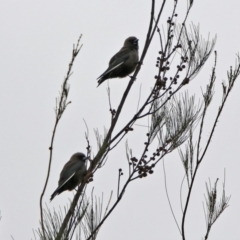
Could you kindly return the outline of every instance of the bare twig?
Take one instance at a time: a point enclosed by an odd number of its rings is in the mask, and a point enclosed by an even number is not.
[[[189,205],[190,198],[192,191],[193,186],[196,176],[199,167],[207,151],[214,132],[219,118],[222,112],[223,108],[230,93],[236,80],[240,74],[240,59],[239,55],[237,55],[237,59],[235,69],[234,71],[231,66],[229,71],[228,74],[228,85],[226,88],[226,92],[224,96],[223,100],[219,108],[217,115],[213,124],[211,132],[209,137],[207,141],[207,143],[201,156],[200,155],[200,143],[202,132],[203,127],[203,123],[206,113],[208,107],[211,101],[213,93],[213,84],[215,80],[215,68],[216,64],[214,64],[214,69],[213,67],[212,75],[210,79],[210,83],[207,87],[206,93],[203,95],[204,99],[205,105],[203,112],[202,119],[200,126],[200,130],[198,139],[197,150],[197,156],[196,165],[193,174],[186,201],[183,213],[182,220],[182,239],[185,240],[185,228],[184,230],[187,210]]]
[[[168,201],[171,211],[173,217],[179,231],[180,235],[182,235],[180,228],[177,221],[173,210],[172,207],[168,193],[167,186],[166,172],[165,169],[164,160],[162,161],[163,163],[163,168],[164,176],[165,190],[167,197]]]
[[[50,152],[47,175],[44,186],[43,190],[40,197],[40,209],[41,223],[44,239],[46,239],[44,225],[43,220],[43,216],[42,201],[48,182],[50,174],[52,159],[53,149],[53,145],[57,127],[60,120],[67,106],[70,102],[67,102],[68,93],[69,93],[68,81],[72,73],[72,69],[74,61],[78,54],[81,49],[82,45],[80,47],[80,42],[82,35],[80,35],[76,46],[73,46],[72,57],[71,62],[70,60],[69,66],[66,77],[65,76],[60,94],[60,100],[59,100],[55,110],[56,114],[56,118],[54,126],[52,135],[49,150],[51,151]]]

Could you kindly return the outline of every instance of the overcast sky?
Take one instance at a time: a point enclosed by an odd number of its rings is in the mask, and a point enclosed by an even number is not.
[[[38,229],[40,216],[39,207],[39,199],[45,180],[48,162],[50,139],[55,118],[54,111],[55,103],[71,57],[72,47],[81,33],[83,46],[74,66],[73,74],[70,80],[70,89],[69,100],[73,101],[68,107],[59,125],[54,146],[52,169],[44,200],[50,207],[64,206],[72,196],[71,192],[64,192],[49,203],[50,196],[57,186],[60,171],[73,153],[86,150],[84,118],[88,125],[90,141],[93,148],[93,153],[97,152],[94,130],[98,128],[100,133],[104,133],[104,126],[108,128],[110,121],[108,99],[106,91],[107,81],[97,88],[96,78],[105,70],[112,55],[118,51],[127,37],[132,36],[139,38],[140,54],[144,43],[149,22],[150,10],[150,1],[142,0],[133,0],[45,1],[8,0],[1,2],[0,15],[0,29],[1,33],[0,56],[1,75],[0,104],[1,115],[0,120],[0,209],[2,218],[0,222],[0,239],[11,239],[11,235],[17,240],[33,239],[33,229]],[[219,177],[219,191],[224,179],[224,167],[226,171],[226,193],[231,196],[230,206],[213,227],[209,239],[226,240],[240,240],[240,185],[239,176],[240,110],[239,79],[233,89],[219,122],[208,152],[199,170],[186,220],[186,239],[203,239],[206,230],[202,202],[204,201],[205,183],[209,179],[213,182]],[[170,211],[164,187],[162,162],[157,167],[153,175],[141,181],[135,181],[129,186],[121,202],[100,230],[98,239],[176,240],[181,238]],[[207,115],[207,123],[204,133],[203,143],[205,143],[222,97],[222,80],[226,80],[226,70],[235,63],[236,54],[240,49],[239,16],[240,2],[235,0],[196,0],[189,16],[188,23],[200,24],[201,32],[204,38],[218,36],[215,48],[218,52],[217,75],[214,101]],[[110,154],[106,166],[98,171],[89,187],[89,192],[94,185],[94,193],[99,197],[104,191],[104,204],[106,205],[110,192],[114,189],[114,201],[116,196],[117,176],[118,168],[128,169],[125,154],[125,139],[118,149]],[[128,98],[117,129],[128,120],[132,112],[136,111],[140,86],[142,90],[142,98],[147,95],[156,73],[155,62],[159,48],[158,39],[155,38],[136,81]],[[179,197],[181,181],[184,175],[182,164],[176,152],[165,158],[169,194],[176,217],[180,224],[181,212]],[[190,95],[196,94],[196,100],[201,97],[201,92],[208,81],[215,56],[211,55],[205,66],[192,82],[187,87]],[[109,80],[113,108],[116,108],[130,78]],[[144,138],[128,136],[129,144],[137,155],[142,148]],[[173,2],[169,0],[160,23],[165,26],[167,18],[171,13]],[[187,1],[181,0],[177,11],[180,23],[184,16]],[[162,1],[157,1],[157,10]]]

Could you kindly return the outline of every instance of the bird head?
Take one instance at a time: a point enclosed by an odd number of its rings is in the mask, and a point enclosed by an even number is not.
[[[85,154],[78,152],[79,153],[75,153],[72,157],[73,158],[75,158],[79,160],[80,161],[81,161],[85,162],[89,157],[88,158]]]
[[[133,37],[129,37],[125,40],[124,45],[124,47],[132,47],[138,50],[138,39],[137,38],[132,36]]]

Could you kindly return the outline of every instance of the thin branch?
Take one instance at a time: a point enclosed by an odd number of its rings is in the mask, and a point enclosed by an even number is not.
[[[240,74],[240,56],[236,56],[238,57],[235,70],[234,69],[234,73],[232,73],[232,68],[230,68],[230,72],[228,74],[229,81],[229,85],[227,87],[227,91],[223,101],[222,102],[221,106],[219,108],[217,116],[213,125],[213,127],[212,129],[206,145],[204,151],[203,149],[203,153],[199,159],[200,163],[205,155],[210,143],[213,136],[213,134],[215,130],[218,120],[222,112],[224,106],[229,95],[236,80]]]
[[[192,191],[193,186],[197,172],[198,169],[207,151],[214,132],[219,118],[222,112],[223,108],[236,80],[240,74],[240,57],[238,54],[236,63],[235,70],[232,70],[232,67],[230,67],[230,71],[228,73],[228,77],[229,83],[227,87],[225,96],[220,106],[215,120],[209,137],[206,145],[201,157],[198,158],[199,154],[198,152],[197,155],[197,161],[193,175],[189,190],[187,196],[182,219],[182,239],[185,240],[185,230],[184,232],[185,220],[187,211],[189,204],[190,198]],[[213,84],[212,83],[215,78],[211,77],[210,83],[207,88],[207,90],[204,96],[205,106],[209,106],[212,96],[212,88]],[[199,152],[200,144],[198,144],[197,149],[198,147],[197,151]],[[216,76],[215,75],[214,69],[213,72],[212,76]],[[199,134],[203,133],[201,129]],[[203,124],[201,124],[200,128],[202,128]],[[200,137],[199,136],[198,142],[200,141]],[[225,194],[223,198],[224,200],[225,198]],[[204,115],[204,113],[202,117],[203,119]]]
[[[120,184],[120,180],[122,173],[122,169],[119,169],[118,176],[118,180],[117,193],[117,199],[119,196],[119,192]]]
[[[185,174],[182,180],[180,190],[180,202],[182,213],[183,213],[182,199],[182,189],[184,180],[186,176],[186,174]]]
[[[207,110],[208,107],[212,98],[212,93],[216,76],[215,72],[216,68],[217,58],[217,52],[215,52],[215,56],[214,67],[213,67],[211,76],[209,85],[207,85],[207,87],[206,94],[202,96],[205,96],[205,104],[204,106],[202,118],[200,126],[199,135],[197,143],[197,161],[199,161],[200,147],[201,139],[202,135],[203,127],[204,122]]]
[[[62,116],[67,106],[70,102],[67,102],[68,92],[69,94],[69,88],[67,84],[69,79],[71,75],[73,64],[78,54],[81,49],[82,45],[80,47],[80,42],[82,35],[80,35],[79,39],[78,39],[76,47],[74,46],[73,45],[72,58],[70,62],[66,77],[65,78],[63,82],[62,89],[60,93],[60,101],[59,99],[58,105],[56,109],[56,118],[54,126],[52,135],[49,150],[51,151],[50,152],[47,175],[44,186],[43,190],[40,197],[40,209],[41,225],[44,239],[46,239],[44,226],[43,219],[43,213],[42,202],[48,182],[50,174],[52,159],[53,149],[53,145],[57,127],[60,119]]]
[[[174,213],[172,207],[168,193],[167,186],[166,174],[164,160],[162,161],[163,163],[163,168],[164,176],[165,190],[167,197],[168,201],[172,214],[173,217],[179,231],[180,235],[182,235],[180,228],[177,221]]]

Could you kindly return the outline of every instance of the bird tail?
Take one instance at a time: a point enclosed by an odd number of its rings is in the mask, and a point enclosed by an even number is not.
[[[106,80],[109,78],[109,73],[108,75],[109,71],[108,69],[107,71],[106,71],[101,75],[97,78],[98,82],[98,86],[97,87],[101,84]]]
[[[59,194],[59,188],[57,188],[53,193],[50,198],[50,201],[52,201],[55,196]]]
[[[104,79],[103,77],[99,79],[98,82],[98,86],[97,87],[99,87],[99,85],[105,81],[107,79]]]
[[[74,172],[70,177],[59,186],[58,187],[53,193],[50,198],[50,201],[52,201],[55,196],[60,194],[61,193],[67,189],[64,189],[64,185],[74,176],[76,172]]]

